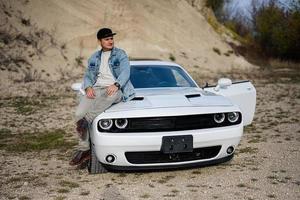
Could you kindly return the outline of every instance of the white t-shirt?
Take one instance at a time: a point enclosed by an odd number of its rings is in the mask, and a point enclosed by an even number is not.
[[[108,61],[111,54],[111,51],[102,51],[101,56],[101,64],[100,64],[98,77],[95,85],[105,87],[114,84],[115,81],[113,76],[109,67]]]

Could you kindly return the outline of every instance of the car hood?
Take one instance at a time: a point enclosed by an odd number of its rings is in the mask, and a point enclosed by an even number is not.
[[[112,112],[128,110],[143,109],[163,108],[180,107],[210,107],[229,106],[233,105],[230,100],[224,97],[210,92],[204,91],[199,88],[157,88],[153,89],[137,89],[136,92],[135,98],[130,101],[126,102],[121,102],[114,105],[104,112]]]

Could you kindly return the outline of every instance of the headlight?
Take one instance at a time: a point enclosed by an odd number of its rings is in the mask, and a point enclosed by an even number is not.
[[[237,121],[239,118],[239,113],[237,112],[231,112],[229,113],[228,113],[227,117],[229,122],[233,123]]]
[[[128,120],[126,119],[116,119],[115,122],[116,127],[120,129],[124,129],[128,124]]]
[[[214,115],[214,121],[217,123],[222,123],[225,119],[225,114],[223,113],[218,113]]]
[[[114,122],[110,119],[102,119],[98,122],[101,129],[102,128],[104,130],[108,130],[112,127],[113,123]]]

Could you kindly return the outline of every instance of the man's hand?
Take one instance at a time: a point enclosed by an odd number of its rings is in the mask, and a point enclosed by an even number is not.
[[[94,89],[90,87],[86,88],[86,96],[91,99],[94,99],[96,97]]]
[[[113,84],[113,85],[108,86],[106,90],[107,95],[110,96],[114,95],[118,90],[118,87]]]

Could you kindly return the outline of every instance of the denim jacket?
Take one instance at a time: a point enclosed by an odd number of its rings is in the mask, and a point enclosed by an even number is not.
[[[123,94],[122,100],[127,101],[133,98],[135,94],[134,92],[134,88],[129,78],[130,78],[130,66],[129,62],[128,57],[124,50],[120,49],[114,47],[111,51],[111,53],[110,57],[108,61],[109,67],[116,82],[120,83],[120,88]],[[83,88],[84,89],[91,87],[96,83],[98,77],[99,69],[101,61],[101,56],[102,50],[98,51],[97,51],[89,58],[88,63],[88,67],[84,75]]]

